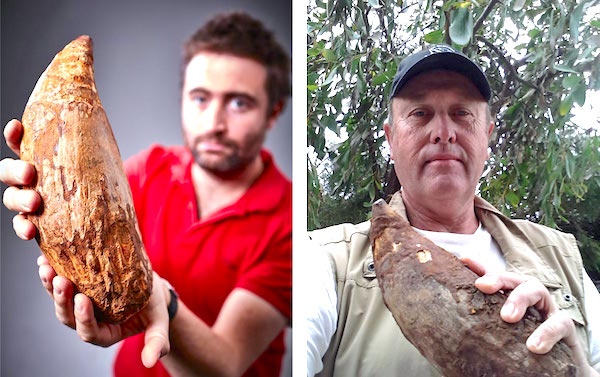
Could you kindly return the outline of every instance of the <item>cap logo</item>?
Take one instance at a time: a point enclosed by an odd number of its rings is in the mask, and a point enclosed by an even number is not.
[[[428,50],[432,53],[430,54],[445,53],[454,53],[455,51],[450,46],[442,45],[436,45],[432,47]]]

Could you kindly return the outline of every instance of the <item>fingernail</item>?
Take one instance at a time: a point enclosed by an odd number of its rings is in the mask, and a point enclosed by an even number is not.
[[[21,198],[19,201],[22,207],[25,211],[26,212],[30,212],[31,210],[31,206],[29,200],[26,198]]]
[[[507,302],[501,309],[501,316],[504,317],[508,317],[512,318],[514,316],[516,309],[515,305],[513,303],[509,302]]]
[[[60,288],[56,287],[54,287],[54,293],[57,295],[62,295],[62,290]]]
[[[75,311],[77,311],[79,313],[83,313],[83,306],[80,301],[81,300],[75,299],[74,300],[74,305]]]
[[[540,349],[541,345],[541,341],[540,337],[536,335],[531,335],[533,336],[530,336],[527,342],[529,346],[532,346],[536,348],[536,349]]]

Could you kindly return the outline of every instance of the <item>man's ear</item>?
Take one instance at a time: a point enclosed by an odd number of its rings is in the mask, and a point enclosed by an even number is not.
[[[393,140],[394,132],[392,128],[392,125],[387,121],[386,121],[383,126],[385,135],[388,142],[388,144],[392,145],[393,144]],[[391,154],[390,157],[393,161],[393,157]]]
[[[492,121],[489,126],[488,129],[488,134],[487,132],[488,140],[488,144],[489,146],[489,141],[494,129],[494,122]],[[488,146],[487,151],[487,158],[489,161],[490,155],[490,149]]]
[[[383,126],[386,138],[389,144],[390,143],[392,142],[393,134],[393,132],[392,127],[388,121],[386,121]]]
[[[273,105],[270,113],[267,118],[267,129],[271,129],[280,115],[283,110],[285,104],[285,100],[281,100],[279,101]]]

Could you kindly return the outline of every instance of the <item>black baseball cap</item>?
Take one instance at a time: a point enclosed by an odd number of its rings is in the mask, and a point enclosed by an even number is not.
[[[485,75],[478,65],[461,52],[447,45],[441,44],[437,45],[431,45],[420,51],[412,54],[403,59],[400,63],[392,83],[392,88],[390,92],[390,99],[396,96],[401,89],[410,79],[419,74],[429,70],[442,69],[454,71],[467,77],[478,89],[485,100],[489,101],[491,97],[491,90],[489,84]]]

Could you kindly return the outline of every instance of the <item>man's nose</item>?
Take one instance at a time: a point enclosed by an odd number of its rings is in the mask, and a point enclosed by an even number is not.
[[[447,114],[436,114],[433,120],[431,125],[432,127],[430,135],[430,139],[431,143],[435,144],[442,143],[454,143],[456,140],[456,135],[454,126],[452,121]]]
[[[215,102],[206,110],[204,115],[202,121],[201,127],[208,131],[217,132],[224,132],[227,128],[226,116],[226,112],[223,105],[217,102]]]

